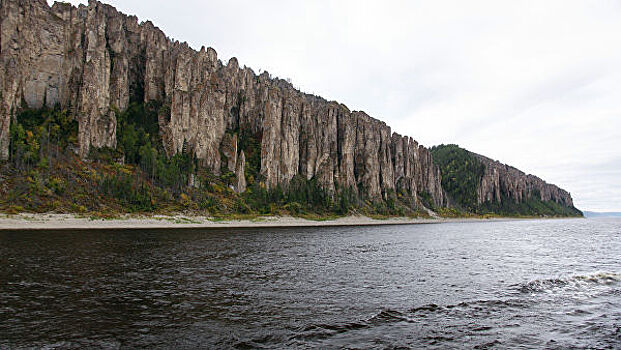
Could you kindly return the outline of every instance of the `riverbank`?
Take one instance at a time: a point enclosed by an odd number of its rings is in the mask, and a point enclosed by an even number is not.
[[[273,228],[280,227],[319,227],[342,226],[368,226],[391,225],[430,224],[465,222],[479,222],[517,220],[512,218],[491,218],[487,219],[477,218],[399,218],[377,219],[361,216],[351,216],[327,220],[316,221],[287,216],[281,217],[258,217],[249,219],[233,220],[225,220],[202,216],[187,216],[183,215],[169,216],[127,216],[111,219],[104,219],[84,217],[68,214],[20,214],[16,215],[0,215],[0,230],[65,230],[69,229],[84,230],[98,229],[105,230],[163,229],[256,228],[269,227]]]

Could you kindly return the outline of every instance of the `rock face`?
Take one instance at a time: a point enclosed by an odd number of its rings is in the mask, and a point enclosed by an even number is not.
[[[138,23],[137,18],[119,13],[113,7],[91,0],[87,6],[76,7],[58,2],[50,8],[45,0],[0,0],[0,101],[0,159],[8,159],[10,122],[15,113],[27,108],[62,106],[70,109],[79,122],[80,155],[86,158],[91,147],[116,147],[116,114],[126,109],[130,102],[158,101],[163,104],[158,120],[165,150],[171,156],[187,147],[199,160],[201,165],[218,173],[224,168],[238,175],[236,189],[243,192],[247,184],[244,177],[245,155],[238,148],[235,131],[244,129],[259,137],[260,145],[260,172],[266,185],[287,184],[296,174],[315,179],[329,191],[352,187],[371,200],[385,198],[395,192],[410,199],[413,206],[420,206],[419,194],[429,195],[435,206],[445,206],[448,202],[441,185],[440,172],[433,163],[430,152],[411,138],[392,133],[390,127],[362,112],[352,112],[344,105],[300,92],[283,80],[272,78],[267,72],[257,75],[249,68],[239,66],[235,57],[223,65],[212,48],[195,51],[186,44],[171,40],[150,22]]]
[[[8,136],[11,114],[25,108],[53,107],[58,104],[73,109],[79,123],[80,152],[86,156],[91,145],[97,147],[116,147],[116,118],[110,107],[114,105],[125,109],[128,100],[127,87],[121,79],[127,66],[122,64],[125,57],[115,52],[123,48],[119,21],[106,21],[113,9],[93,3],[88,7],[75,8],[67,4],[56,4],[50,9],[45,0],[27,0],[11,1],[1,0],[0,5],[0,63],[2,67],[0,75],[0,157],[6,159],[8,152]]]
[[[238,160],[238,140],[237,135],[225,134],[223,139],[221,143],[221,154],[227,162],[224,165],[229,172],[235,172]]]
[[[246,164],[245,155],[243,150],[240,155],[236,165],[235,174],[237,179],[237,183],[235,185],[235,191],[238,193],[242,193],[246,191],[247,185],[245,174],[245,168]]]
[[[485,171],[477,192],[477,200],[479,205],[485,202],[491,202],[502,203],[503,200],[512,200],[517,203],[521,203],[530,197],[538,197],[543,201],[553,201],[567,207],[573,207],[573,201],[570,193],[554,185],[547,183],[541,179],[533,175],[528,175],[521,171],[513,167],[501,163],[480,155],[472,153],[485,167]]]
[[[10,124],[15,114],[23,109],[60,106],[71,110],[79,124],[79,154],[86,158],[91,147],[116,147],[116,114],[126,109],[131,102],[147,103],[155,100],[163,105],[158,120],[165,151],[171,156],[187,148],[199,159],[201,165],[218,174],[223,169],[236,175],[235,190],[242,193],[247,187],[245,175],[246,156],[238,146],[238,131],[243,129],[256,136],[260,143],[260,174],[267,186],[286,185],[297,173],[308,179],[315,178],[325,189],[354,188],[367,199],[382,199],[396,193],[410,200],[413,207],[421,207],[420,195],[430,198],[434,206],[447,206],[450,202],[441,186],[441,174],[433,162],[431,153],[411,138],[392,133],[390,127],[362,112],[351,111],[344,105],[300,92],[283,80],[273,78],[266,72],[258,76],[249,68],[241,68],[234,57],[225,66],[212,48],[195,51],[186,44],[171,40],[150,22],[138,23],[137,18],[119,13],[113,7],[91,0],[87,6],[56,3],[50,8],[45,0],[0,0],[0,159],[8,159]],[[536,193],[543,200],[552,200],[567,206],[574,206],[569,193],[538,178],[476,154],[486,168],[478,193],[478,203],[510,198],[518,202]]]

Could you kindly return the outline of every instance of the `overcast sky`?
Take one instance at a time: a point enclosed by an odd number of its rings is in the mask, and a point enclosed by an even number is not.
[[[187,42],[198,50],[202,45],[214,47],[224,62],[233,57],[258,72],[265,69],[277,77],[288,78],[303,91],[344,103],[352,110],[363,110],[372,116],[385,121],[397,132],[411,136],[426,146],[453,143],[534,174],[571,192],[577,207],[583,210],[621,211],[621,1],[549,1],[382,1],[314,0],[310,1],[240,0],[107,0],[124,13],[137,15],[141,21],[150,20],[170,37]],[[75,4],[87,1],[70,1]]]

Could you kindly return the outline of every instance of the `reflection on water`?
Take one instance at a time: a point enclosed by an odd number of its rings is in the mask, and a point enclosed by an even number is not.
[[[188,231],[0,233],[0,348],[44,347],[51,348],[159,348],[417,348],[421,347],[442,348],[617,348],[621,347],[621,220],[598,219],[594,220],[551,220],[380,227]]]

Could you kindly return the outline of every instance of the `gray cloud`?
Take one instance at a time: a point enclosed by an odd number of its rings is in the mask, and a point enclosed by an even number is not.
[[[327,1],[269,1],[233,0],[223,1],[109,0],[118,10],[151,20],[170,36],[188,42],[192,47],[213,46],[224,61],[234,56],[257,71],[261,69],[283,78],[291,78],[294,85],[305,91],[343,102],[352,109],[363,110],[391,125],[395,131],[412,136],[424,144],[455,143],[535,174],[572,192],[578,207],[587,210],[621,210],[621,34],[621,2],[560,0],[540,1]]]

